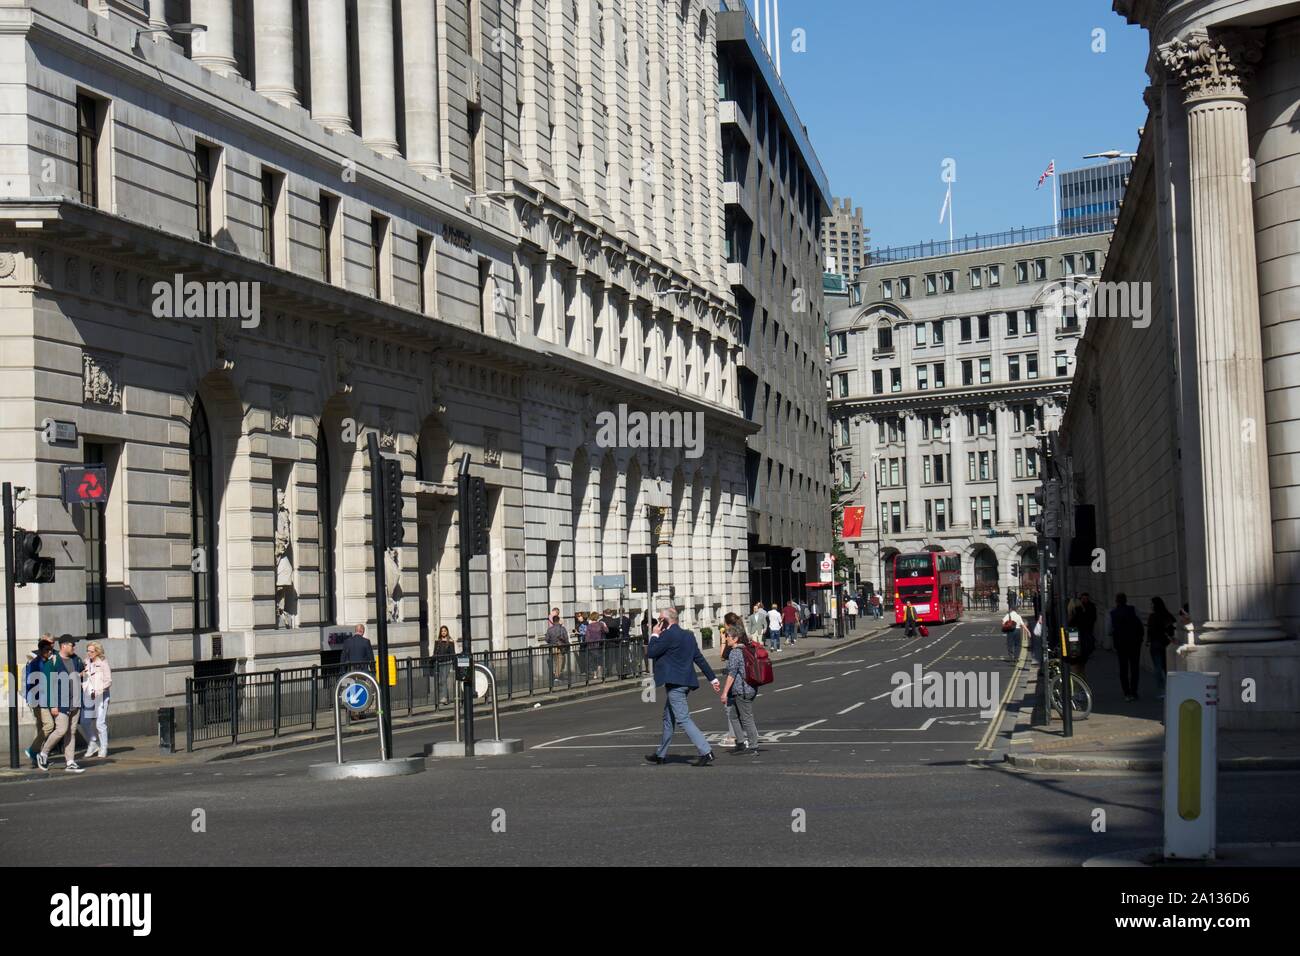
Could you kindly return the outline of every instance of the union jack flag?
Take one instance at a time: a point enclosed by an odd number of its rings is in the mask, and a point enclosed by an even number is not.
[[[1044,183],[1046,179],[1055,175],[1055,164],[1053,159],[1047,168],[1039,178],[1036,189],[1041,187]]]

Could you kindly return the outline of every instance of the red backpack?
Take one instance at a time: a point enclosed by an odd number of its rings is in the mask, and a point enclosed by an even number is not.
[[[769,653],[765,647],[757,644],[741,645],[744,658],[745,668],[744,676],[746,683],[756,688],[773,682],[774,676]]]

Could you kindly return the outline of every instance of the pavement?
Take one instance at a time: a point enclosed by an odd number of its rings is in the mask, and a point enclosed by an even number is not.
[[[230,760],[334,741],[332,715],[322,711],[319,729],[274,735],[267,733],[242,735],[240,744],[211,741],[196,744],[194,752],[160,753],[157,736],[111,737],[109,759],[84,761],[80,765],[110,772],[158,766]],[[501,715],[587,699],[641,691],[643,679],[628,679],[583,686],[499,702],[498,711]],[[772,655],[774,668],[864,640],[889,626],[870,618],[859,618],[857,627],[841,638],[831,637],[832,630],[823,628]],[[410,716],[394,714],[394,731],[453,724],[455,716],[445,706],[438,711],[418,712]],[[7,736],[0,750],[0,782],[45,776],[45,772],[33,769],[25,755],[20,753],[20,769],[10,769]],[[368,739],[377,750],[376,726],[372,719],[343,724],[343,739]],[[483,702],[475,707],[476,736],[483,737],[490,725],[491,705]],[[51,766],[62,773],[61,749],[51,754]],[[704,652],[712,664],[721,651],[715,647]],[[30,740],[31,728],[24,727],[21,741],[24,748]],[[177,745],[184,748],[184,728],[177,727]]]
[[[1123,771],[1159,774],[1164,766],[1164,701],[1156,696],[1161,692],[1145,654],[1136,701],[1126,701],[1120,688],[1118,658],[1114,650],[1099,647],[1089,660],[1085,676],[1093,693],[1093,711],[1087,719],[1073,721],[1073,737],[1065,738],[1059,714],[1046,726],[1031,726],[1030,717],[1037,692],[1037,667],[1029,668],[1021,693],[1020,714],[1005,759],[1019,770],[1074,771]],[[1222,730],[1218,732],[1219,771],[1274,770],[1300,770],[1300,736],[1278,731]]]
[[[389,865],[731,865],[740,851],[749,866],[934,865],[1079,865],[1116,854],[1139,855],[1162,841],[1160,778],[1145,774],[1022,772],[1003,760],[1015,724],[1024,658],[1008,661],[995,616],[973,614],[960,624],[932,627],[928,638],[906,639],[897,627],[877,628],[805,656],[777,654],[776,679],[756,700],[759,754],[734,756],[719,746],[728,728],[720,703],[706,686],[690,696],[691,711],[717,756],[710,768],[693,767],[694,747],[678,732],[663,766],[643,760],[659,741],[663,702],[637,689],[559,702],[502,715],[502,735],[524,740],[522,753],[494,757],[429,758],[422,774],[378,780],[320,781],[309,776],[310,765],[334,760],[333,740],[220,760],[163,756],[108,772],[91,760],[86,773],[13,778],[0,788],[0,862],[22,859],[34,830],[47,826],[52,814],[94,815],[96,837],[78,848],[80,865],[338,865],[364,847],[367,859]],[[1223,846],[1300,843],[1300,773],[1224,774],[1219,787],[1219,838]],[[395,755],[422,755],[427,744],[452,739],[446,723],[396,730]],[[916,680],[916,665],[954,688],[978,685],[980,699],[930,698]],[[345,760],[373,758],[374,737],[345,740]]]

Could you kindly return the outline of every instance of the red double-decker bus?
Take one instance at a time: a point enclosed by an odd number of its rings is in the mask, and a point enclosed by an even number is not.
[[[923,552],[896,555],[894,559],[894,598],[896,623],[905,623],[905,601],[911,600],[919,621],[926,623],[944,623],[960,620],[962,615],[961,558],[956,552]]]

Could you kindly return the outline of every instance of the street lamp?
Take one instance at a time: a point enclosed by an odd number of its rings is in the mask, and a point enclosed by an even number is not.
[[[1115,149],[1105,151],[1091,154],[1085,154],[1082,158],[1102,158],[1114,161],[1121,158],[1136,158],[1136,153],[1123,152]]]

